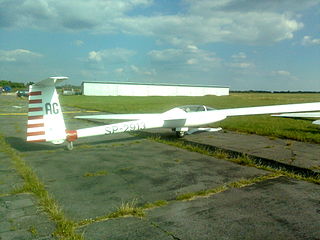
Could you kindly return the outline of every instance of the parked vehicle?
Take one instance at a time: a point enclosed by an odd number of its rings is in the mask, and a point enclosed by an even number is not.
[[[18,90],[16,93],[17,97],[28,97],[29,95],[29,91],[27,90]]]

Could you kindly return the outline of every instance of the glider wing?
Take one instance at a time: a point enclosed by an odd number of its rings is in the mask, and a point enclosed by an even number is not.
[[[303,113],[291,113],[275,114],[271,116],[274,116],[280,117],[295,118],[320,118],[320,112],[305,112]]]
[[[316,102],[312,103],[291,104],[279,105],[263,106],[257,107],[235,108],[230,109],[226,109],[216,110],[228,117],[229,116],[233,116],[254,115],[264,114],[283,113],[297,112],[310,111],[316,111],[320,109],[320,102]]]

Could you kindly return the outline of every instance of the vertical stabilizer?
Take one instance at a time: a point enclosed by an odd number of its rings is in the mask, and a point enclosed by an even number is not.
[[[63,143],[66,138],[66,129],[61,108],[56,89],[55,85],[63,81],[69,79],[66,77],[51,77],[35,84],[29,86],[29,108],[28,112],[27,135],[27,142],[51,142],[55,144]]]

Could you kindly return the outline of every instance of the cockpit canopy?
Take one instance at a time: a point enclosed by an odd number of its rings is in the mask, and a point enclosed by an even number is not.
[[[191,112],[202,112],[215,110],[216,109],[203,105],[187,105],[178,107],[180,109],[188,113]]]

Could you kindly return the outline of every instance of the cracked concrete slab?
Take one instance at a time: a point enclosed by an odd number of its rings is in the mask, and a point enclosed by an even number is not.
[[[101,222],[95,223],[85,227],[78,230],[79,232],[84,234],[85,238],[94,240],[97,239],[128,240],[136,239],[143,240],[148,240],[152,239],[163,240],[171,240],[173,239],[169,234],[154,226],[146,219],[142,219],[129,217],[129,218],[114,219],[106,222]]]
[[[204,198],[186,202],[177,202],[150,212],[149,219],[168,231],[173,233],[179,239],[286,239],[317,239],[320,234],[319,224],[320,222],[320,187],[311,183],[303,182],[282,177],[281,178],[269,180],[243,188],[237,189],[232,189],[222,193],[214,195],[208,198]]]
[[[0,197],[0,239],[39,239],[37,238],[53,239],[51,235],[54,230],[55,226],[52,222],[50,222],[45,214],[37,207],[37,203],[33,196],[29,194],[15,194],[17,195],[12,195]]]
[[[27,153],[25,159],[32,167],[64,209],[72,218],[79,220],[86,218],[92,218],[112,212],[122,202],[129,202],[136,198],[140,204],[162,200],[172,200],[179,194],[211,188],[242,178],[247,178],[265,174],[267,171],[236,165],[236,164],[195,153],[147,140],[137,140],[122,142],[120,138],[118,143],[105,144],[104,147],[76,148],[71,152],[66,151]],[[106,176],[85,177],[86,173],[94,173],[104,171]],[[128,138],[124,133],[123,137]]]
[[[301,142],[290,140],[285,140],[276,138],[272,138],[265,136],[261,136],[250,134],[237,133],[228,131],[222,131],[214,133],[207,133],[195,134],[186,136],[186,140],[205,144],[241,152],[264,158],[271,159],[291,165],[299,167],[311,169],[315,171],[320,167],[320,145],[311,143]]]
[[[138,237],[133,239],[181,239],[185,240],[198,239],[290,239],[318,239],[320,232],[319,226],[320,220],[320,187],[313,184],[281,177],[281,178],[269,180],[243,188],[230,190],[207,198],[201,198],[191,201],[173,202],[166,206],[148,211],[147,217],[143,219],[123,218],[96,223],[86,226],[82,231],[91,239],[131,239],[127,231],[123,232],[123,228],[128,230]]]

